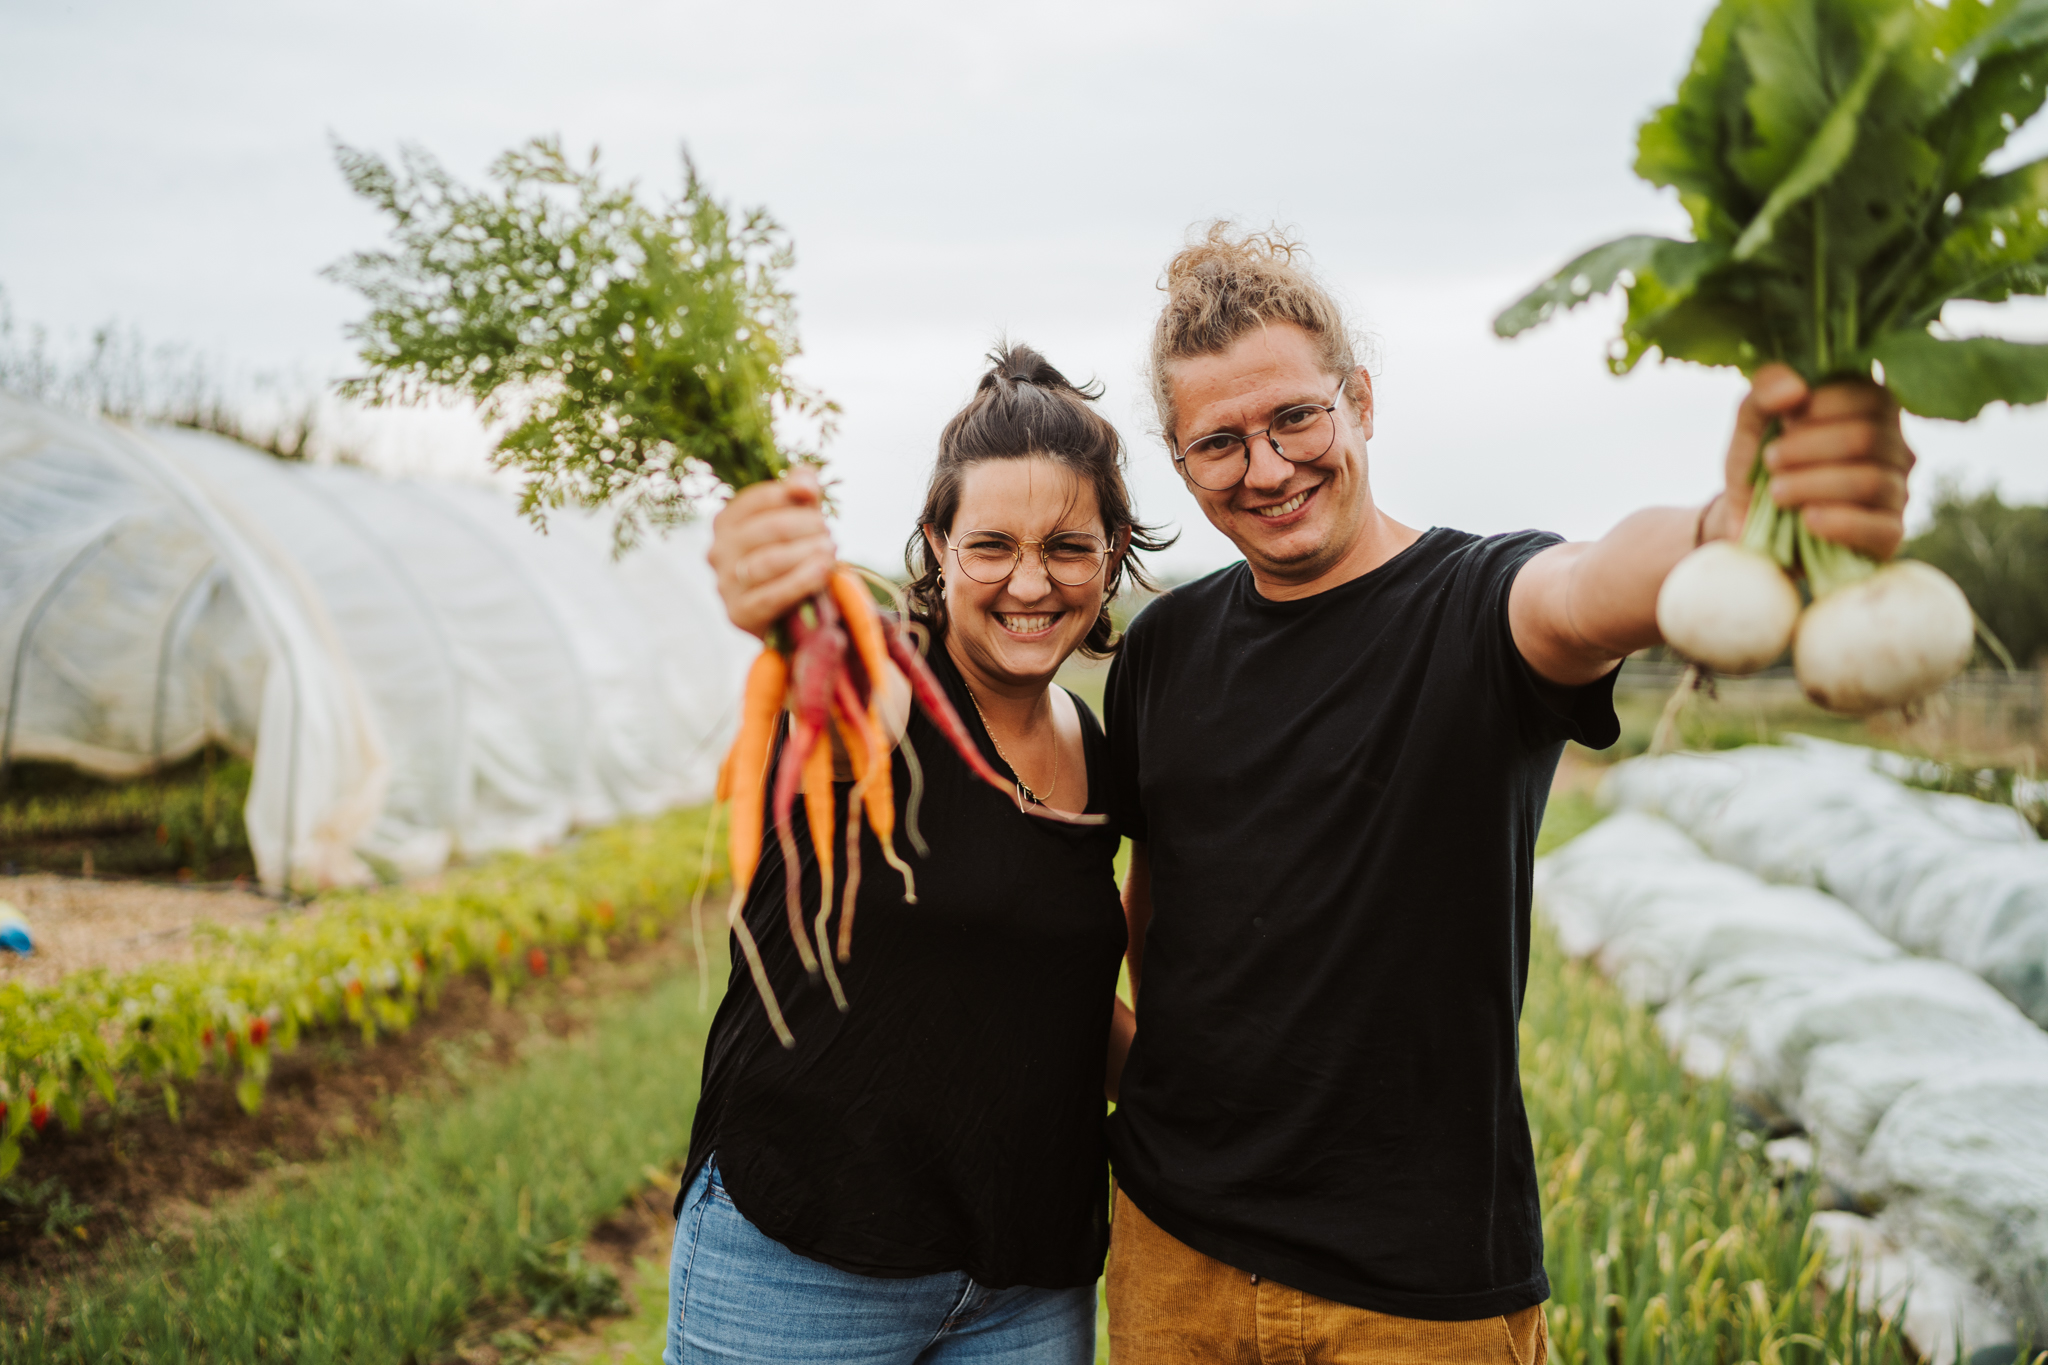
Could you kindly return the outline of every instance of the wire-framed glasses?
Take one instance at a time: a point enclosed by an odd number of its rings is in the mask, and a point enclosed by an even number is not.
[[[960,535],[950,549],[962,574],[985,585],[1003,582],[1016,570],[1026,547],[1036,547],[1045,574],[1052,582],[1065,586],[1081,586],[1093,580],[1102,571],[1107,559],[1107,545],[1099,538],[1085,532],[1061,532],[1049,537],[1020,540],[1003,531],[973,530]]]
[[[1329,404],[1299,403],[1276,412],[1265,429],[1245,434],[1219,431],[1196,439],[1176,453],[1174,459],[1189,482],[1209,491],[1227,491],[1236,487],[1249,471],[1251,440],[1264,436],[1276,454],[1293,463],[1310,463],[1328,453],[1334,443],[1338,423],[1333,413],[1341,401],[1343,382]]]

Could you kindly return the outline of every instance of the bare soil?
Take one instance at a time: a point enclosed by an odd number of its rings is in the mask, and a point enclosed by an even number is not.
[[[0,984],[48,985],[76,971],[100,967],[122,972],[157,960],[190,957],[194,946],[194,927],[204,924],[230,926],[257,923],[279,910],[278,903],[252,892],[233,888],[198,888],[135,880],[110,881],[40,874],[0,878],[0,900],[10,903],[28,920],[36,951],[25,958],[0,950]]]

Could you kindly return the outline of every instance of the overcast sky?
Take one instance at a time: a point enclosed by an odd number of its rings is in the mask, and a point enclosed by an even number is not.
[[[1031,341],[1074,377],[1099,376],[1130,446],[1141,515],[1186,530],[1164,567],[1188,573],[1234,557],[1179,486],[1149,423],[1139,372],[1161,265],[1194,222],[1220,215],[1293,229],[1376,343],[1379,408],[1372,469],[1380,501],[1407,522],[1594,535],[1637,505],[1702,499],[1713,487],[1740,381],[1733,373],[1654,365],[1616,381],[1600,362],[1617,313],[1604,304],[1510,345],[1491,337],[1491,315],[1579,249],[1630,230],[1683,231],[1677,205],[1630,174],[1636,124],[1675,89],[1708,6],[1695,0],[1348,0],[1344,3],[778,4],[365,0],[346,6],[0,0],[0,278],[17,318],[74,341],[108,320],[202,349],[232,367],[328,381],[350,365],[343,329],[359,302],[317,272],[346,251],[378,244],[383,225],[341,185],[329,138],[390,152],[410,140],[474,179],[498,151],[539,133],[602,149],[613,172],[671,191],[684,141],[722,198],[771,208],[797,242],[804,376],[846,409],[832,464],[843,483],[843,542],[854,557],[892,564],[911,525],[938,428],[970,391],[997,336]],[[1941,475],[2048,499],[2048,413],[1998,410],[1970,427],[1914,422],[1922,497]],[[477,467],[484,440],[460,414],[353,429],[382,464],[453,471]],[[2010,335],[2048,339],[2048,311],[2036,307],[1987,321]],[[2034,126],[2021,136],[2037,155],[2048,139]]]

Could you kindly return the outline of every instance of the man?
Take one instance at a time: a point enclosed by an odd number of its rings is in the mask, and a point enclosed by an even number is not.
[[[1527,533],[1490,538],[1404,526],[1375,505],[1367,473],[1373,394],[1337,307],[1278,240],[1217,230],[1173,259],[1153,348],[1154,389],[1163,433],[1192,494],[1245,560],[1158,599],[1134,622],[1107,684],[1111,814],[1135,845],[1125,896],[1137,1014],[1119,1011],[1109,1077],[1119,1102],[1109,1132],[1118,1188],[1107,1277],[1115,1365],[1203,1362],[1535,1362],[1546,1353],[1538,1185],[1518,1083],[1517,1026],[1527,965],[1532,848],[1563,741],[1613,742],[1612,677],[1624,655],[1657,641],[1653,606],[1665,574],[1698,543],[1739,533],[1758,444],[1774,419],[1770,494],[1823,536],[1884,558],[1901,542],[1909,454],[1888,395],[1869,384],[1808,389],[1785,367],[1763,368],[1738,414],[1719,492],[1703,507],[1643,510],[1592,544]],[[714,558],[733,619],[764,626],[821,586],[836,556],[811,479],[795,478],[736,496],[748,524]]]
[[[1783,427],[1765,454],[1775,500],[1802,508],[1814,532],[1882,558],[1898,547],[1911,458],[1887,394],[1872,385],[1832,385],[1813,393],[1784,366],[1760,370],[1735,422],[1721,489],[1706,506],[1637,512],[1596,543],[1568,544],[1534,532],[1489,538],[1401,524],[1375,504],[1367,471],[1373,395],[1337,307],[1279,240],[1216,228],[1170,263],[1151,367],[1161,427],[1192,495],[1245,560],[1160,598],[1134,622],[1107,684],[1113,818],[1136,845],[1125,893],[1137,1021],[1109,1133],[1118,1191],[1107,1275],[1112,1359],[1118,1365],[1197,1361],[1538,1361],[1546,1352],[1538,1181],[1517,1076],[1517,1025],[1527,970],[1532,849],[1564,740],[1604,747],[1618,735],[1610,691],[1621,658],[1658,640],[1653,608],[1665,574],[1700,542],[1740,533],[1758,443],[1773,418]]]

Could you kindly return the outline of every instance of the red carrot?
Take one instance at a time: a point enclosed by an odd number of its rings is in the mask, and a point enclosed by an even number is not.
[[[828,597],[820,596],[799,610],[795,618],[797,642],[791,673],[794,713],[773,791],[772,812],[785,863],[786,908],[789,926],[805,971],[814,978],[821,972],[802,923],[799,865],[790,817],[812,747],[821,742],[830,717],[834,677],[843,674],[847,638],[835,619],[837,614]],[[815,615],[815,624],[802,619],[807,609]]]
[[[1024,813],[1064,823],[1094,825],[1106,823],[1103,815],[1073,815],[1036,803],[1025,803],[1015,784],[1002,778],[986,761],[929,666],[898,630],[887,633],[891,656],[909,680],[918,701],[930,719],[979,778],[1001,792]]]

